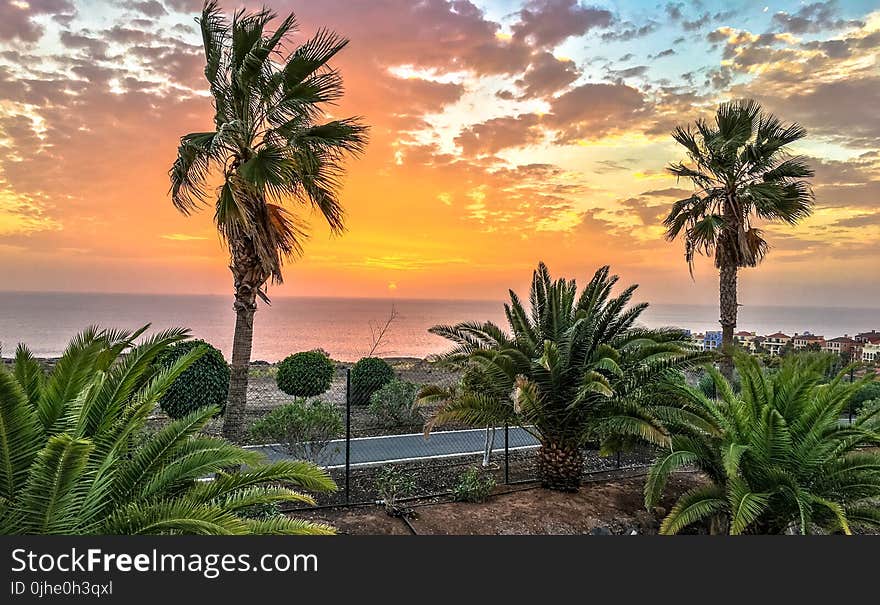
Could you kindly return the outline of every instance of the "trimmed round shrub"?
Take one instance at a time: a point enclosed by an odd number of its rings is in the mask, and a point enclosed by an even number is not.
[[[382,359],[373,357],[365,357],[360,360],[352,367],[350,376],[351,384],[351,400],[354,405],[368,405],[371,395],[395,378],[395,374],[390,365]]]
[[[219,407],[221,415],[225,409],[230,381],[230,369],[221,352],[210,344],[202,340],[188,340],[176,344],[168,348],[157,359],[155,364],[168,368],[178,359],[195,348],[206,347],[207,351],[176,379],[160,400],[160,407],[173,419],[179,419],[198,409],[211,405]]]
[[[297,397],[312,397],[322,394],[330,388],[335,369],[334,365],[327,355],[319,351],[310,351],[293,354],[287,357],[278,365],[276,380],[278,388],[285,393]]]

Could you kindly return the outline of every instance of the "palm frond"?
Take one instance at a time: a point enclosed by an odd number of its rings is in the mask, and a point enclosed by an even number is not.
[[[727,503],[722,492],[716,485],[694,488],[682,495],[662,522],[659,533],[665,535],[676,534],[687,527],[721,513],[727,509]]]
[[[0,498],[10,502],[22,488],[29,473],[29,469],[40,448],[41,426],[36,414],[34,405],[28,401],[28,394],[22,386],[4,367],[0,367]]]

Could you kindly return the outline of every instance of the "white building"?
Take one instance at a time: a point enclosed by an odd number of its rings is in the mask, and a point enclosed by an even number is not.
[[[754,352],[755,348],[755,340],[757,336],[755,332],[739,331],[734,334],[734,341],[744,349],[750,352]]]
[[[789,336],[780,332],[774,334],[768,335],[763,342],[763,345],[771,355],[779,355],[784,347],[793,339]]]
[[[864,362],[880,362],[880,342],[875,343],[867,343],[863,345],[861,359]]]

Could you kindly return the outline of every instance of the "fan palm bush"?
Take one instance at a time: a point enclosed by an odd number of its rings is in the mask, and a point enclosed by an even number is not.
[[[224,437],[238,441],[245,433],[245,409],[254,320],[258,297],[268,302],[265,290],[267,282],[282,283],[284,262],[299,257],[306,234],[304,220],[291,210],[304,207],[316,210],[335,234],[344,230],[344,212],[338,196],[345,157],[360,155],[366,144],[367,130],[356,117],[324,121],[330,106],[341,98],[343,89],[340,73],[329,64],[349,41],[324,28],[295,49],[289,46],[298,24],[292,14],[274,25],[275,13],[266,8],[254,11],[239,9],[229,21],[215,0],[207,1],[199,19],[206,61],[204,73],[214,105],[214,118],[211,130],[186,134],[180,140],[177,158],[170,170],[171,196],[174,206],[185,215],[195,212],[210,202],[214,207],[214,222],[229,251],[234,288],[236,320],[232,350],[229,400],[224,419]]]
[[[628,306],[637,286],[631,286],[612,297],[618,278],[609,274],[609,267],[602,267],[578,296],[575,280],[553,279],[543,262],[533,274],[528,311],[513,291],[505,308],[509,333],[492,323],[463,323],[452,326],[436,326],[430,331],[451,340],[456,347],[441,359],[446,362],[478,364],[495,388],[479,390],[424,387],[420,393],[420,404],[438,406],[426,429],[439,422],[455,420],[478,426],[494,426],[506,423],[520,425],[540,440],[539,470],[543,486],[553,489],[572,491],[579,487],[585,445],[592,441],[602,441],[606,450],[619,448],[629,438],[664,444],[668,442],[660,419],[650,408],[648,398],[653,387],[665,377],[707,359],[706,354],[690,351],[687,336],[677,329],[651,330],[636,327],[636,321],[647,306],[643,303]]]
[[[845,382],[842,374],[825,383],[826,358],[804,355],[790,356],[772,373],[762,368],[756,359],[743,354],[736,357],[736,366],[742,385],[737,393],[718,370],[707,368],[715,382],[717,399],[707,397],[703,392],[684,383],[668,384],[658,395],[664,405],[680,413],[667,415],[667,427],[672,435],[669,450],[655,461],[645,486],[646,505],[650,508],[658,503],[669,475],[683,466],[697,467],[708,479],[707,484],[687,492],[680,497],[661,524],[661,533],[674,534],[701,522],[713,533],[811,533],[817,529],[850,533],[851,524],[880,525],[880,453],[862,446],[876,446],[880,440],[880,409],[869,410],[848,426],[839,419],[861,384]]]
[[[49,375],[22,344],[17,351],[12,372],[0,367],[0,534],[164,534],[333,533],[330,527],[280,516],[255,521],[238,513],[281,501],[313,502],[311,497],[297,490],[328,491],[336,487],[325,472],[309,463],[294,460],[264,465],[261,456],[221,440],[200,435],[200,430],[219,410],[213,406],[202,407],[143,439],[142,433],[148,417],[171,384],[205,351],[193,348],[166,367],[155,362],[166,350],[186,337],[184,330],[164,331],[134,344],[146,329],[131,333],[88,329],[73,339]],[[223,471],[244,465],[247,469],[233,474]]]
[[[766,255],[770,248],[759,223],[779,221],[793,226],[811,214],[814,196],[806,179],[815,175],[804,156],[790,155],[788,148],[806,136],[806,130],[796,123],[787,125],[752,100],[739,100],[719,105],[713,124],[702,119],[686,127],[676,127],[671,136],[686,150],[689,162],[670,165],[668,169],[673,176],[690,180],[694,186],[694,194],[674,203],[664,223],[667,239],[683,238],[685,245],[685,258],[692,271],[696,254],[714,256],[715,267],[719,270],[720,320],[722,331],[723,370],[729,378],[732,367],[733,334],[737,323],[737,276],[740,268],[756,266]]]

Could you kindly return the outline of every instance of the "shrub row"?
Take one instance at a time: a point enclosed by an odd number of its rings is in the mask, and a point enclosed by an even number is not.
[[[161,408],[175,420],[201,408],[213,405],[224,411],[229,389],[230,369],[221,352],[203,340],[189,340],[170,347],[155,361],[161,367],[168,368],[179,358],[197,347],[203,347],[208,350],[175,381],[160,401]],[[416,387],[409,383],[394,381],[395,375],[390,365],[380,358],[366,357],[358,361],[351,369],[352,404],[357,405],[372,405],[372,410],[381,424],[407,422],[410,418]],[[317,397],[330,389],[336,366],[326,353],[320,350],[293,353],[277,365],[276,384],[282,392],[297,398]],[[373,396],[387,385],[387,390],[378,398]]]

